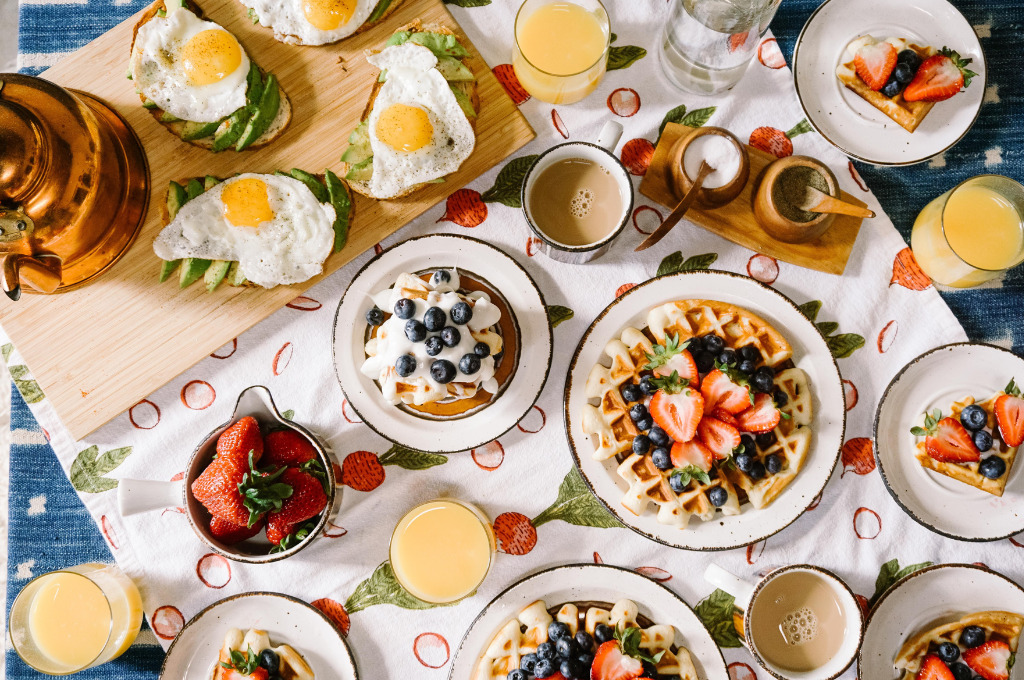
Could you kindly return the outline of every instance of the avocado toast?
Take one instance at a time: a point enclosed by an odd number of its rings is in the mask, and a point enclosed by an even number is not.
[[[248,9],[248,15],[253,24],[273,29],[275,39],[288,44],[303,45],[321,45],[333,43],[363,32],[385,20],[402,4],[403,0],[351,0],[311,7],[303,0],[301,6],[304,16],[300,20],[295,6],[300,4],[300,0],[240,0]],[[328,20],[334,28],[319,28],[310,23],[308,13],[310,9],[319,10],[322,15],[318,18]],[[348,20],[342,20],[339,16],[346,8],[350,12]],[[361,24],[353,28],[350,22],[358,21],[361,16],[366,17]],[[353,16],[358,9],[365,6],[366,10],[357,17]]]

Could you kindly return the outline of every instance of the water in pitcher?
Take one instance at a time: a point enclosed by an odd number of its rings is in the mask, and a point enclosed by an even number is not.
[[[781,0],[675,0],[672,15],[665,28],[661,53],[663,69],[671,82],[682,89],[696,94],[707,95],[715,94],[731,88],[741,79]]]

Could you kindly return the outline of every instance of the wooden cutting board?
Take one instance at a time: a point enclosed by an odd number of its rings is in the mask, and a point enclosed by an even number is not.
[[[213,153],[181,142],[148,115],[126,73],[135,15],[40,75],[62,86],[86,91],[106,101],[127,119],[141,140],[151,168],[151,201],[145,223],[128,253],[98,281],[81,289],[56,295],[24,295],[20,301],[0,303],[0,323],[17,347],[33,375],[74,438],[83,438],[314,285],[320,276],[302,284],[272,289],[221,287],[208,294],[201,281],[181,291],[173,280],[158,284],[159,261],[150,246],[161,227],[160,214],[169,180],[209,174],[225,178],[237,172],[269,172],[296,167],[316,173],[328,167],[338,171],[349,133],[360,119],[377,71],[364,60],[364,49],[380,48],[394,30],[416,18],[449,26],[471,53],[470,64],[478,80],[481,105],[474,154],[443,184],[433,185],[399,201],[376,202],[357,195],[347,246],[326,261],[324,275],[328,275],[532,140],[534,132],[440,0],[407,0],[385,22],[335,45],[303,47],[277,43],[269,29],[252,24],[239,0],[198,0],[207,16],[235,34],[261,67],[277,75],[294,108],[292,122],[282,137],[267,147],[254,151]]]

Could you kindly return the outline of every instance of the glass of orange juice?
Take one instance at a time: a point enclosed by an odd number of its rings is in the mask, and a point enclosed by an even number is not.
[[[998,175],[981,175],[967,180],[931,201],[918,215],[912,231],[911,246],[918,264],[934,282],[952,287],[965,288],[981,284],[1024,261],[1024,186],[1014,180]]]
[[[402,518],[394,530],[390,545],[390,562],[396,578],[405,590],[421,600],[436,604],[451,603],[473,594],[489,572],[496,548],[495,538],[489,520],[480,510],[469,504],[451,499],[435,499],[415,507]]]
[[[581,100],[595,89],[605,74],[611,33],[608,15],[600,0],[526,0],[519,9],[515,23],[515,41],[512,64],[519,83],[533,96],[551,104],[568,104]]]
[[[143,608],[139,591],[132,581],[113,565],[90,563],[41,575],[29,582],[17,596],[11,608],[8,623],[9,634],[14,648],[20,657],[35,670],[52,675],[67,675],[100,665],[121,655],[137,637],[143,617]]]

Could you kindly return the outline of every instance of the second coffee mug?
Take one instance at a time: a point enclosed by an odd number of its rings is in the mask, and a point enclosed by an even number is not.
[[[734,603],[743,613],[745,642],[759,665],[774,677],[783,680],[833,680],[841,675],[856,657],[863,635],[863,612],[853,593],[841,579],[830,571],[812,565],[802,564],[783,567],[770,572],[754,585],[713,564],[706,569],[704,576],[707,581],[734,596]]]

